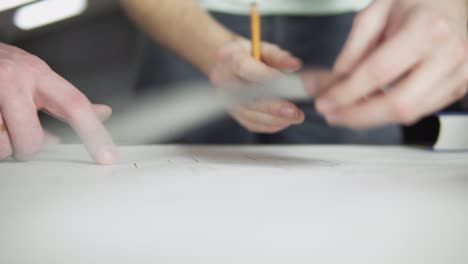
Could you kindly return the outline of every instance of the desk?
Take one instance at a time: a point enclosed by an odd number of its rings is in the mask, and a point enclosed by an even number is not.
[[[120,148],[120,164],[107,167],[94,166],[81,146],[48,147],[36,160],[28,163],[0,162],[0,263],[17,264],[63,264],[216,263],[442,263],[468,264],[468,153],[438,153],[417,149],[394,147],[321,146],[225,147],[149,146]]]

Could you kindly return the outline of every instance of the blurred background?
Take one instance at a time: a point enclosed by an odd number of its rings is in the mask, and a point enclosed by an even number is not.
[[[116,110],[123,109],[130,104],[135,96],[135,77],[139,32],[121,9],[117,0],[71,0],[63,1],[63,8],[51,8],[47,6],[47,0],[40,1],[28,0],[0,0],[0,41],[14,45],[40,57],[50,65],[54,70],[83,91],[93,102],[109,104]],[[407,143],[413,143],[428,136],[426,126],[419,124],[406,129]],[[468,110],[468,100],[466,99],[449,108],[454,111]]]
[[[110,104],[117,108],[125,106],[134,94],[134,84],[137,31],[119,6],[119,1],[111,0],[88,1],[84,0],[70,0],[62,1],[67,7],[61,8],[61,13],[54,15],[55,9],[49,9],[45,6],[36,6],[36,20],[24,21],[34,9],[26,9],[45,1],[11,0],[0,0],[0,41],[15,45],[39,57],[48,63],[53,69],[87,94],[94,102]],[[44,20],[39,19],[42,15]]]

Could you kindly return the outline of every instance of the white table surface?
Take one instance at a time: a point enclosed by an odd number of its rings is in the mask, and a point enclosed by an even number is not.
[[[438,153],[412,148],[339,146],[229,147],[145,146],[120,148],[120,164],[113,166],[101,167],[93,165],[81,146],[50,146],[35,160],[28,163],[0,162],[0,264],[38,264],[183,263],[458,263],[468,264],[468,153]]]

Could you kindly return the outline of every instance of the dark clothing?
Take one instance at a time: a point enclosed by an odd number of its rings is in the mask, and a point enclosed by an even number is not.
[[[206,144],[253,144],[258,143],[275,144],[402,144],[402,135],[400,126],[391,126],[374,130],[357,132],[342,128],[332,128],[316,113],[312,103],[298,103],[299,107],[306,113],[306,120],[304,124],[292,127],[277,134],[271,135],[256,134],[250,133],[241,127],[232,119],[227,117],[212,124],[186,134],[183,138],[176,139],[171,143]],[[321,67],[331,68],[349,33],[354,15],[350,13],[345,15],[311,17],[297,16],[278,16],[264,17],[262,21],[263,27],[263,40],[275,43],[303,60],[306,68]],[[186,82],[192,80],[206,79],[201,73],[191,66],[152,42],[149,38],[142,36],[140,42],[140,66],[137,81],[138,90],[143,91],[149,87],[163,87],[175,82]],[[250,23],[249,17],[223,14],[213,14],[218,20],[232,30],[244,36],[249,36]]]

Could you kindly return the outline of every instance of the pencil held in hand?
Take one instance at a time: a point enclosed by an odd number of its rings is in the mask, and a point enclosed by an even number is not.
[[[252,54],[255,59],[260,60],[261,60],[261,19],[258,8],[256,3],[252,3],[251,8],[251,26],[252,48]]]

